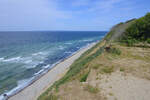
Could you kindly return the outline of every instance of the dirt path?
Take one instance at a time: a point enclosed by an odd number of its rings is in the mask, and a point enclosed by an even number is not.
[[[110,75],[106,77],[106,76],[102,78],[101,83],[99,87],[103,88],[102,89],[102,92],[107,95],[107,99],[110,100],[150,100],[150,81],[145,79],[140,79],[142,78],[135,77],[129,74],[130,75],[124,75],[123,73],[119,72],[116,72],[112,73],[112,75]]]

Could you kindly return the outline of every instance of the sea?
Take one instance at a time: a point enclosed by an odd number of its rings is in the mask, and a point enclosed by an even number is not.
[[[0,32],[0,100],[2,99],[4,94],[7,94],[7,96],[11,96],[17,93],[32,83],[51,69],[57,64],[76,53],[76,52],[92,43],[98,42],[99,41],[104,37],[107,32],[101,31],[13,31],[5,32]]]

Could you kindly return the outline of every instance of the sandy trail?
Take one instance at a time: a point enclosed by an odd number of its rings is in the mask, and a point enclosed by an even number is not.
[[[47,88],[51,86],[54,82],[62,77],[62,75],[64,75],[67,70],[72,63],[78,58],[86,51],[95,45],[95,43],[91,44],[87,47],[82,49],[82,50],[79,51],[75,54],[62,62],[58,64],[52,69],[47,73],[32,84],[26,88],[22,91],[15,95],[9,98],[9,100],[36,100],[40,94],[44,92]]]
[[[118,72],[114,72],[113,74],[112,72],[112,75],[106,77],[101,80],[103,82],[100,85],[100,87],[105,91],[103,91],[105,95],[106,95],[108,100],[150,100],[150,81],[145,79],[140,79],[142,78],[135,77],[129,74],[129,75],[124,76],[122,73]]]

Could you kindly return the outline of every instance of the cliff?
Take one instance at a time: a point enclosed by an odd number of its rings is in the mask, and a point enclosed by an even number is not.
[[[69,70],[61,79],[56,82],[45,92],[40,96],[38,100],[149,100],[150,96],[150,60],[150,56],[149,37],[141,40],[139,34],[142,34],[144,36],[143,34],[148,34],[148,37],[150,33],[149,26],[150,25],[147,21],[150,17],[146,17],[144,16],[146,24],[140,22],[141,18],[139,19],[133,19],[123,23],[120,23],[114,26],[103,39],[92,48],[87,51],[78,59],[71,65]],[[137,35],[130,35],[137,31],[132,31],[137,28],[138,30]],[[130,43],[129,41],[133,42],[134,45],[129,45]],[[139,27],[139,22],[144,28]],[[142,18],[142,22],[143,22],[143,17]],[[149,16],[149,14],[145,15]],[[146,32],[142,30],[146,30]]]

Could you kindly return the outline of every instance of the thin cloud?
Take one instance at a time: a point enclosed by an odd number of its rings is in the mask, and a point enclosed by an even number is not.
[[[125,0],[102,0],[100,1],[96,1],[93,5],[89,10],[90,11],[98,11],[99,10],[104,12],[105,11],[109,11],[113,8],[114,8],[117,3],[120,3]]]
[[[131,18],[137,18],[143,15],[147,12],[149,11],[150,7],[149,8],[150,1],[148,0],[144,0],[144,2],[140,0],[134,0],[136,1],[128,0],[0,0],[0,31],[3,30],[74,30],[72,29],[79,30],[104,30],[108,29],[113,25],[121,21],[123,21],[127,20]]]

